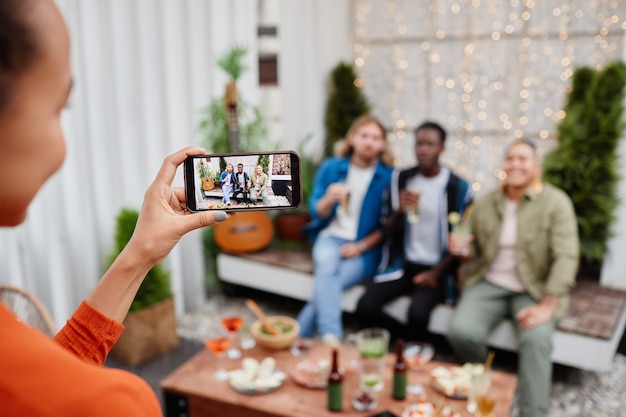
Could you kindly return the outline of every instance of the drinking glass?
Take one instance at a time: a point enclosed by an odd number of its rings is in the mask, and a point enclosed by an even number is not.
[[[313,342],[311,339],[301,338],[297,338],[292,344],[290,348],[291,354],[295,357],[301,357],[307,354],[313,347]]]
[[[418,201],[415,205],[409,208],[407,212],[407,219],[409,223],[415,223],[419,222],[420,218],[419,208],[419,204],[420,190],[414,190],[408,189],[407,191],[413,194],[417,194]]]
[[[360,411],[368,411],[377,407],[378,403],[378,393],[384,388],[384,373],[386,368],[387,358],[387,352],[390,336],[388,331],[382,328],[368,328],[348,336],[347,340],[349,344],[348,351],[359,376],[359,392],[353,396],[352,401],[354,408]]]
[[[341,201],[341,205],[343,212],[345,215],[349,215],[350,211],[349,207],[350,201],[350,191],[348,190],[344,199],[342,200]]]
[[[463,223],[454,225],[451,232],[454,238],[456,248],[455,246],[453,253],[455,255],[464,256],[468,256],[470,253],[470,238],[471,234],[468,225]]]
[[[385,361],[379,361],[383,366],[370,366],[368,369],[362,368],[359,373],[359,387],[360,391],[354,396],[352,401],[354,408],[358,411],[367,411],[375,409],[378,405],[378,393],[384,388],[384,365]]]
[[[469,413],[478,413],[478,398],[489,394],[491,387],[491,375],[490,371],[484,372],[484,368],[479,364],[477,364],[473,367],[474,371],[470,375],[470,386],[466,408]],[[483,409],[485,409],[485,405],[488,405],[489,401],[487,398],[482,401],[483,405]]]
[[[238,331],[244,322],[243,317],[236,315],[228,316],[221,318],[220,322],[223,327],[227,332],[227,337],[229,338],[230,344],[228,349],[225,355],[230,359],[236,359],[240,358],[242,354],[240,349],[237,346]]]
[[[228,337],[224,336],[221,336],[206,340],[205,344],[208,349],[214,354],[217,359],[217,369],[213,374],[213,378],[220,381],[225,381],[229,379],[229,374],[227,370],[223,366],[223,358],[227,349],[228,349],[230,345],[230,341]]]
[[[477,410],[475,416],[478,417],[494,417],[495,401],[496,403],[495,396],[490,392],[485,392],[487,393],[480,394],[476,396],[476,400]]]
[[[435,349],[431,344],[422,342],[406,342],[404,350],[404,358],[409,368],[417,373],[423,365],[430,361],[434,357]],[[422,395],[426,392],[424,388],[420,383],[414,382],[407,385],[407,392],[414,395]]]
[[[253,348],[256,346],[256,342],[254,338],[251,333],[250,326],[246,323],[240,328],[239,333],[240,345],[242,350],[248,350]]]

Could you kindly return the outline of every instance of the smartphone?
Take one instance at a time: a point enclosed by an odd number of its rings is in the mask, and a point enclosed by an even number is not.
[[[184,163],[184,182],[188,210],[195,212],[209,210],[234,211],[291,209],[299,207],[302,202],[302,189],[300,157],[295,151],[271,151],[222,154],[211,154],[188,157]]]

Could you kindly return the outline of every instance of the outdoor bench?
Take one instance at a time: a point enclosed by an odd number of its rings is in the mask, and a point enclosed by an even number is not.
[[[572,293],[570,307],[566,316],[561,319],[554,334],[552,357],[553,362],[582,369],[596,371],[605,371],[610,369],[623,331],[626,324],[626,292],[603,287],[598,282],[579,282]],[[312,293],[313,285],[311,256],[309,251],[281,248],[269,248],[260,252],[245,254],[236,254],[220,253],[217,258],[218,272],[220,279],[226,282],[256,289],[304,301],[309,300]],[[517,352],[518,341],[512,322],[508,319],[499,324],[489,335],[488,342],[491,347]],[[443,335],[447,333],[454,307],[441,304],[432,311],[428,329],[433,333]],[[386,312],[402,322],[406,322],[406,313],[409,303],[409,296],[403,296],[384,306]],[[358,301],[364,290],[364,285],[358,285],[345,292],[342,297],[342,310],[349,313],[354,312]]]

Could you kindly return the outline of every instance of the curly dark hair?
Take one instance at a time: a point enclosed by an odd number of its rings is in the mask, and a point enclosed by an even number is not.
[[[14,82],[16,78],[27,70],[36,58],[37,52],[37,45],[36,32],[27,17],[35,2],[34,0],[0,0],[0,111],[5,110],[13,96]]]
[[[432,121],[429,120],[424,122],[415,129],[414,134],[417,135],[417,133],[423,129],[432,129],[438,132],[439,135],[441,140],[442,144],[444,144],[447,136],[447,132],[446,131],[439,123]]]

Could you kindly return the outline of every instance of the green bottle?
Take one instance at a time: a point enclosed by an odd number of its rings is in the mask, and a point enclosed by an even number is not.
[[[406,398],[407,376],[407,366],[403,356],[404,344],[403,340],[399,339],[397,343],[396,356],[396,360],[393,367],[393,372],[392,395],[394,399],[399,400],[403,400]]]
[[[328,377],[327,394],[328,401],[327,402],[327,406],[330,411],[341,411],[343,399],[343,377],[339,371],[338,364],[338,353],[336,349],[333,349],[332,354],[332,363],[331,370]]]

